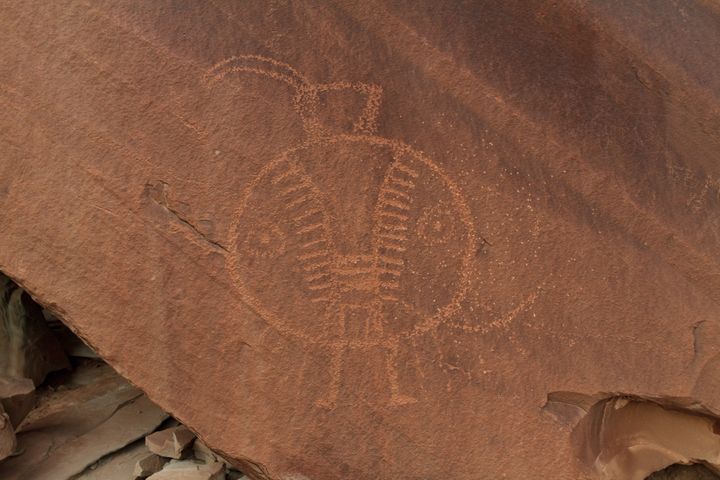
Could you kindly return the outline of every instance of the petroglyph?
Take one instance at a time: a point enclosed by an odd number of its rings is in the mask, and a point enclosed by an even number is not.
[[[265,258],[277,258],[285,252],[286,234],[277,226],[269,222],[256,225],[252,230],[248,231],[246,236],[242,243],[243,250],[250,252],[253,256]]]
[[[340,395],[344,368],[348,354],[384,355],[385,374],[392,406],[415,402],[414,397],[404,394],[396,365],[401,345],[416,336],[435,330],[459,309],[468,289],[470,262],[476,250],[476,236],[470,211],[458,187],[436,163],[406,144],[376,135],[382,89],[377,85],[343,82],[315,84],[288,64],[253,55],[242,55],[217,63],[204,78],[208,87],[239,74],[253,74],[290,85],[296,92],[293,108],[301,117],[307,141],[268,161],[244,190],[227,238],[229,273],[243,298],[280,332],[327,356],[329,384],[316,403],[331,408]],[[361,95],[365,103],[348,132],[337,132],[337,126],[328,124],[320,113],[324,93],[345,91]],[[428,253],[440,244],[443,248],[442,255]],[[286,299],[279,307],[276,299],[279,293]]]
[[[448,218],[446,209],[439,205],[435,205],[424,209],[419,219],[417,227],[418,235],[430,245],[439,245],[447,243],[452,237],[454,232],[451,219]]]
[[[708,208],[714,202],[720,202],[720,178],[714,178],[680,165],[668,162],[666,166],[668,174],[676,183],[681,188],[687,192],[686,207],[694,213],[696,213]]]
[[[352,133],[367,134],[374,134],[377,129],[377,116],[379,112],[382,94],[382,89],[376,85],[361,83],[338,82],[323,84],[313,84],[304,76],[291,66],[273,59],[255,55],[241,55],[229,58],[213,66],[204,78],[206,84],[211,85],[234,73],[252,73],[286,83],[296,90],[294,106],[303,119],[306,132],[311,136],[323,135],[326,131],[319,121],[317,111],[321,94],[326,92],[350,90],[366,96],[365,108],[353,124]]]

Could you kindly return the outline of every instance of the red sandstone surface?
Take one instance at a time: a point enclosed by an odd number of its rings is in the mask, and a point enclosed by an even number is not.
[[[405,1],[239,2],[61,0],[50,2],[0,2],[0,268],[92,345],[109,363],[200,437],[255,476],[288,480],[596,478],[570,438],[576,417],[552,414],[545,406],[552,393],[599,398],[620,393],[643,398],[678,399],[720,414],[720,102],[720,9],[711,2],[538,1],[470,2]]]

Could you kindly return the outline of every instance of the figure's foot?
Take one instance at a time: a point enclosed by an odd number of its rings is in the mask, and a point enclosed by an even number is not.
[[[325,399],[320,399],[322,400],[317,400],[313,403],[316,407],[328,410],[330,410],[334,409],[335,405],[336,405],[335,400]]]
[[[337,399],[339,395],[341,383],[341,375],[345,352],[344,348],[341,347],[331,352],[330,362],[328,374],[329,374],[329,384],[325,394],[315,401],[314,403],[317,407],[330,410],[335,408]]]
[[[417,399],[413,397],[400,394],[394,393],[391,395],[390,404],[392,405],[399,406],[417,403]]]

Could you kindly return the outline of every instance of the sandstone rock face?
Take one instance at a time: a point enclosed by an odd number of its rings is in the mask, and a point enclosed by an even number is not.
[[[92,345],[114,367],[254,478],[330,480],[364,479],[593,478],[598,474],[577,456],[570,434],[583,408],[543,409],[552,398],[598,398],[620,392],[642,398],[679,398],[710,413],[720,413],[720,247],[720,11],[709,2],[536,1],[470,2],[403,1],[235,2],[61,0],[35,3],[3,0],[0,21],[0,268]]]

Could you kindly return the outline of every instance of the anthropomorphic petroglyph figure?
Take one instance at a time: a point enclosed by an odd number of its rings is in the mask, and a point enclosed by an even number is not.
[[[471,217],[459,189],[434,162],[404,143],[376,135],[377,117],[382,91],[378,86],[352,83],[314,84],[291,67],[274,60],[250,55],[235,57],[217,65],[207,74],[207,83],[235,81],[234,75],[260,75],[292,86],[296,92],[294,108],[302,118],[307,141],[268,161],[244,192],[228,238],[230,272],[241,294],[280,331],[316,349],[330,352],[330,386],[318,403],[333,406],[339,392],[344,360],[348,352],[384,352],[392,405],[413,402],[411,396],[403,394],[396,366],[399,350],[406,339],[434,330],[457,310],[467,288],[469,262],[474,250],[475,239]],[[337,126],[343,121],[337,110],[349,111],[341,100],[334,110],[323,103],[327,92],[344,92],[365,97],[356,119],[345,122],[347,132]],[[278,309],[278,294],[284,299]]]

